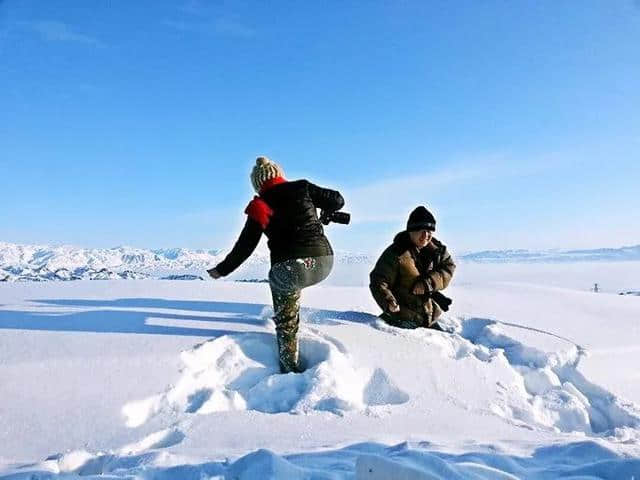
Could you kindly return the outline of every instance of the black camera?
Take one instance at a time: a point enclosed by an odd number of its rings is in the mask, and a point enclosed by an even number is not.
[[[322,211],[320,216],[320,220],[324,225],[328,225],[331,222],[342,224],[346,225],[350,223],[350,219],[351,215],[345,212],[337,211],[332,212]]]
[[[452,304],[452,300],[440,292],[439,291],[435,291],[431,293],[431,299],[436,303],[437,303],[440,308],[445,312],[449,310],[449,306]]]

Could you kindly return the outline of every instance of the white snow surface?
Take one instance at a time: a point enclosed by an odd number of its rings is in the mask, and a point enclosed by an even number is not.
[[[571,277],[571,271],[561,270],[558,278],[570,279],[565,286],[544,280],[537,266],[523,266],[521,271],[461,267],[447,293],[455,302],[442,321],[453,333],[391,328],[377,318],[378,309],[360,280],[354,279],[349,287],[327,283],[304,290],[300,335],[301,354],[307,370],[300,374],[279,375],[268,285],[261,283],[165,281],[152,279],[0,284],[0,479],[369,479],[640,479],[640,300],[637,296],[590,292],[573,287],[592,280]],[[629,262],[626,281],[638,280],[637,263]],[[614,278],[605,264],[598,264],[602,278]],[[509,273],[501,282],[497,272]]]

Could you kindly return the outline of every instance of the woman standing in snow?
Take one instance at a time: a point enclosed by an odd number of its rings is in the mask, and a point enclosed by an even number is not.
[[[280,368],[283,373],[302,371],[299,363],[297,334],[299,323],[300,295],[303,288],[319,283],[327,277],[333,267],[333,251],[317,214],[318,207],[328,214],[337,211],[345,204],[340,192],[319,187],[306,180],[287,181],[280,166],[265,157],[258,157],[250,176],[253,187],[258,194],[245,209],[248,218],[234,247],[224,260],[208,272],[211,277],[216,278],[228,275],[242,264],[256,248],[263,232],[268,238],[271,261],[269,282],[272,294]]]

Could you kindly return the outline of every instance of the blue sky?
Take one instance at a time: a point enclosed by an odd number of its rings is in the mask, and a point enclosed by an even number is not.
[[[266,154],[282,165],[289,179],[303,178],[343,191],[354,224],[327,228],[336,249],[376,252],[387,244],[415,205],[425,204],[437,214],[439,235],[455,252],[496,248],[566,248],[640,244],[640,87],[640,2],[634,0],[557,2],[447,1],[298,2],[153,1],[119,2],[0,0],[0,169],[4,207],[0,211],[0,241],[108,246],[223,248],[231,246],[244,220],[243,209],[253,194],[248,177],[255,155]]]

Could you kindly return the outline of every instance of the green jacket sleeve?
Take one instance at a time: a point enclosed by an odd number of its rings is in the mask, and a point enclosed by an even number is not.
[[[376,302],[381,309],[386,312],[390,304],[397,302],[391,290],[391,286],[395,283],[398,272],[398,260],[396,254],[395,256],[390,247],[382,253],[370,275],[370,290]]]
[[[443,247],[443,252],[438,263],[434,267],[427,275],[434,290],[443,290],[449,285],[456,267],[451,256],[445,247]]]

